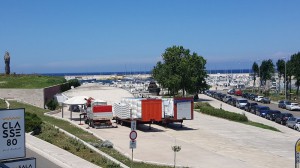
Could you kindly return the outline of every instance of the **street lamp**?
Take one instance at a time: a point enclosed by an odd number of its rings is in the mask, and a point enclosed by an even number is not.
[[[259,94],[260,94],[261,80],[260,69],[260,65],[258,65],[259,71],[258,75],[259,77],[259,87],[258,85],[259,89],[257,90],[259,90]],[[260,63],[260,60],[257,61]]]

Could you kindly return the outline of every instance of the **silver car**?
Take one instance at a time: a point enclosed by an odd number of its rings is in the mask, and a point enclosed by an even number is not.
[[[237,108],[244,109],[248,102],[247,99],[239,98],[238,98],[236,102],[236,106]]]
[[[295,127],[296,123],[300,123],[300,118],[292,117],[290,117],[286,122],[286,126],[291,128],[296,129],[296,125]]]

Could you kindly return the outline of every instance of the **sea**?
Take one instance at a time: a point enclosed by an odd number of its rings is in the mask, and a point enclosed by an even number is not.
[[[151,71],[137,71],[133,72],[89,72],[75,73],[69,72],[71,73],[42,73],[39,75],[52,76],[85,76],[102,75],[129,75],[127,76],[131,75],[146,74],[151,74]],[[231,74],[248,73],[252,73],[254,72],[250,69],[234,69],[230,70],[229,69],[225,70],[206,70],[208,74]]]

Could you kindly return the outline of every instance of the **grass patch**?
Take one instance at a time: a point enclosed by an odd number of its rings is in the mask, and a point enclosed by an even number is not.
[[[201,102],[197,102],[199,103],[195,103],[194,107],[195,111],[196,111],[209,115],[217,117],[226,119],[232,121],[233,121],[257,127],[274,131],[280,132],[277,128],[266,125],[261,123],[250,121],[248,119],[245,114],[240,114],[227,111],[222,109],[218,109],[213,107],[208,103],[207,102],[203,103]]]
[[[0,88],[21,88],[26,89],[43,88],[59,84],[65,83],[66,81],[64,77],[54,77],[50,76],[34,75],[0,75]]]
[[[99,143],[103,142],[93,135],[88,132],[77,127],[66,121],[58,119],[44,115],[45,112],[48,112],[48,110],[43,109],[30,105],[21,103],[14,101],[10,101],[10,108],[25,108],[25,112],[31,113],[35,114],[42,119],[43,123],[42,132],[38,137],[44,140],[62,148],[70,152],[74,152],[74,154],[82,158],[100,166],[103,167],[114,167],[116,165],[111,165],[110,160],[109,162],[102,159],[99,154],[89,150],[91,152],[87,155],[85,155],[84,149],[83,144],[79,144],[79,142],[71,142],[76,145],[72,145],[70,142],[75,140],[62,133],[59,133],[57,129],[51,127],[52,124],[72,134],[88,143]],[[132,165],[131,164],[131,160],[120,153],[116,150],[112,148],[107,148],[101,147],[97,148],[114,158],[118,160],[128,166]],[[133,165],[134,167],[153,168],[153,167],[158,168],[167,168],[170,166],[162,166],[138,162],[134,162]],[[2,99],[0,102],[0,108],[7,108],[5,103]],[[106,164],[103,166],[102,164],[103,161]],[[95,159],[99,157],[99,160]]]

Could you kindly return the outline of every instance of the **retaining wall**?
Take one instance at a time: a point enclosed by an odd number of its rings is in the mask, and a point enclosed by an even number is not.
[[[52,99],[55,94],[60,93],[60,85],[57,85],[46,88],[36,89],[0,89],[0,97],[3,98],[8,99],[12,99],[27,103],[41,108],[45,108],[45,104],[47,101]]]

